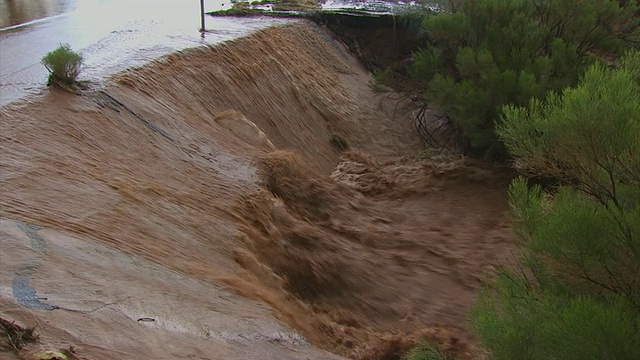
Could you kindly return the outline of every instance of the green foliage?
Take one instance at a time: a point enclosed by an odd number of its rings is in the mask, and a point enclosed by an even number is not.
[[[530,360],[564,359],[568,360],[635,359],[640,349],[640,344],[638,330],[639,324],[637,313],[618,297],[602,302],[590,297],[568,296],[553,293],[533,294],[526,283],[517,281],[514,274],[503,273],[496,281],[497,294],[484,294],[474,310],[472,317],[476,330],[481,334],[481,343],[492,351],[492,360],[508,360],[517,359]]]
[[[58,48],[48,53],[41,59],[41,63],[46,67],[50,74],[49,77],[49,84],[56,82],[68,85],[74,84],[81,70],[83,62],[83,57],[79,54],[72,51],[69,44],[61,44]]]
[[[441,352],[434,346],[425,341],[421,341],[403,357],[403,360],[452,360],[453,358],[449,356],[445,355]]]
[[[493,359],[633,359],[640,351],[640,285],[637,280],[640,276],[640,204],[628,210],[604,206],[588,196],[573,189],[564,189],[550,201],[543,196],[540,188],[528,189],[524,178],[514,182],[511,189],[511,200],[518,232],[526,243],[522,261],[523,269],[518,274],[504,268],[496,280],[495,291],[483,293],[470,318],[481,337],[483,345],[492,351]]]
[[[426,34],[425,30],[422,24],[424,17],[429,14],[428,10],[423,6],[418,5],[414,6],[410,5],[408,6],[402,7],[400,11],[396,15],[396,22],[399,27],[403,28],[408,29],[411,34],[416,38],[423,38]]]
[[[436,48],[429,48],[425,49],[420,49],[413,54],[414,63],[411,76],[418,81],[427,82],[433,78],[440,69],[444,68],[444,60]]]
[[[427,84],[427,96],[449,115],[454,125],[459,128],[471,151],[498,158],[507,154],[494,131],[494,124],[502,114],[501,109],[505,104],[526,105],[531,98],[542,99],[548,91],[559,91],[568,86],[574,86],[589,66],[604,56],[616,58],[627,50],[640,44],[640,17],[634,16],[639,8],[636,2],[626,2],[624,6],[612,0],[586,0],[578,2],[571,0],[461,0],[455,3],[455,13],[427,16],[422,24],[428,35],[428,45],[414,54],[414,78]]]
[[[373,78],[372,89],[376,92],[385,92],[385,87],[391,85],[393,81],[394,75],[394,71],[390,68],[386,68],[385,70],[379,71],[373,71]]]
[[[493,292],[486,289],[470,317],[484,345],[496,359],[633,359],[640,353],[640,72],[640,53],[635,51],[625,55],[618,69],[608,69],[598,64],[591,66],[576,87],[548,95],[545,101],[531,100],[529,108],[506,106],[498,132],[521,167],[567,180],[555,195],[545,194],[539,186],[529,188],[525,178],[515,179],[509,190],[510,205],[515,231],[523,242],[518,271],[505,268],[498,274]]]
[[[578,188],[603,202],[612,201],[618,203],[629,198],[627,185],[640,180],[640,52],[632,51],[623,58],[619,69],[607,69],[601,65],[594,65],[587,71],[579,87],[566,89],[560,94],[551,92],[545,101],[534,99],[530,101],[529,108],[523,108],[510,105],[503,107],[503,122],[498,124],[497,131],[503,141],[517,159],[516,165],[521,169],[549,175],[575,183]]]

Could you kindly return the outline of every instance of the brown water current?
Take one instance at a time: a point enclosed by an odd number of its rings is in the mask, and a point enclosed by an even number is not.
[[[28,325],[41,324],[43,344],[72,345],[86,358],[170,359],[181,358],[246,359],[335,358],[317,347],[352,359],[396,359],[416,338],[425,337],[464,360],[476,356],[475,338],[466,324],[467,312],[481,286],[480,278],[510,258],[511,231],[507,218],[506,188],[510,175],[455,155],[437,155],[418,160],[419,142],[412,130],[410,109],[395,109],[394,95],[372,92],[372,77],[350,53],[324,29],[305,21],[266,28],[225,44],[184,50],[110,77],[103,85],[76,95],[52,88],[27,101],[17,101],[0,108],[0,215],[3,219],[0,267],[0,316],[14,318]],[[24,308],[37,301],[55,308],[47,311]],[[334,144],[336,135],[348,144],[347,152]],[[89,331],[84,322],[91,322],[102,331]],[[151,316],[156,322],[136,321]]]

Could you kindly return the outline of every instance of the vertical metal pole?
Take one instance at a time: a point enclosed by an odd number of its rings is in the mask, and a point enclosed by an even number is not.
[[[200,31],[204,33],[205,31],[205,19],[204,4],[204,0],[200,0],[201,18],[201,29]]]

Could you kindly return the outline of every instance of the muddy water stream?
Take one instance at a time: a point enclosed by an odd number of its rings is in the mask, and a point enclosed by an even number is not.
[[[85,67],[80,80],[98,80],[126,68],[136,66],[163,55],[190,47],[221,42],[239,37],[267,26],[286,22],[286,20],[269,18],[217,18],[207,17],[205,37],[200,34],[199,1],[164,0],[151,2],[142,0],[76,0],[20,1],[3,0],[0,4],[1,16],[0,43],[0,106],[30,94],[44,90],[47,74],[46,70],[40,63],[41,57],[62,43],[69,43],[74,50],[81,52],[85,59]],[[206,1],[206,11],[226,9],[232,4],[226,0]]]

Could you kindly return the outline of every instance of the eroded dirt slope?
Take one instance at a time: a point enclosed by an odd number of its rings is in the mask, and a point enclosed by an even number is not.
[[[417,336],[425,336],[463,357],[471,357],[473,339],[465,325],[466,312],[479,286],[479,277],[507,256],[510,233],[505,217],[507,175],[451,156],[417,161],[417,140],[413,137],[406,113],[393,114],[390,98],[372,93],[369,84],[371,77],[343,47],[317,26],[304,22],[268,29],[222,46],[185,51],[114,77],[104,88],[87,91],[81,97],[55,90],[37,100],[0,108],[1,217],[70,233],[156,263],[189,278],[226,287],[270,305],[276,316],[318,346],[353,358],[390,358]],[[332,134],[344,138],[352,151],[345,153],[331,143]],[[55,311],[15,310],[28,312],[36,319],[49,319]],[[84,343],[106,346],[102,338],[83,338]],[[16,270],[3,264],[2,270],[7,279]],[[3,291],[3,302],[12,303],[10,291]],[[193,345],[202,355],[208,352],[200,343]],[[236,309],[229,316],[245,316]]]

